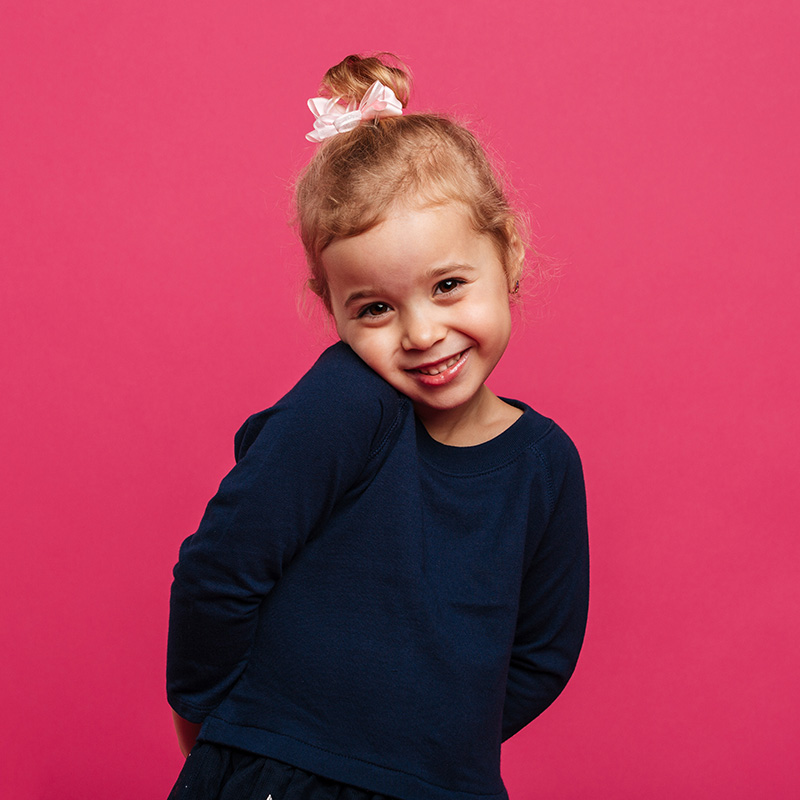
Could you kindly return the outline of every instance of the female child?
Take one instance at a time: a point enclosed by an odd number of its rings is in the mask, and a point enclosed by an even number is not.
[[[271,408],[250,418],[235,437],[236,465],[210,502],[198,531],[183,543],[172,589],[167,691],[185,751],[198,739],[171,797],[291,800],[302,798],[497,800],[507,797],[499,772],[500,745],[554,701],[573,671],[583,637],[587,609],[588,565],[583,479],[576,450],[561,429],[523,403],[498,398],[484,384],[510,339],[509,297],[518,289],[525,252],[516,220],[480,145],[465,128],[441,116],[402,113],[408,98],[408,77],[383,59],[350,57],[326,73],[322,88],[330,98],[308,101],[318,120],[309,138],[323,142],[297,184],[297,213],[311,273],[309,284],[331,315],[341,341],[328,349],[292,391]]]

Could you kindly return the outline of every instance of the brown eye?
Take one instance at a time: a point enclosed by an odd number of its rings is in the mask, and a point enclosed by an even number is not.
[[[388,312],[389,308],[387,304],[381,303],[373,303],[363,308],[359,313],[358,317],[378,317]]]
[[[449,278],[441,281],[437,284],[437,293],[441,293],[445,294],[453,291],[463,284],[463,280],[455,278]]]

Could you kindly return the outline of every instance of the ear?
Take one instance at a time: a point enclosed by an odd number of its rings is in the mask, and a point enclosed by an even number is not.
[[[504,256],[503,261],[508,287],[508,292],[512,294],[518,290],[518,283],[521,279],[524,266],[526,248],[524,240],[518,228],[518,221],[513,215],[508,214],[503,222],[500,240],[503,244]]]
[[[506,273],[509,293],[513,294],[517,292],[523,271],[525,258],[525,245],[517,238],[511,244],[508,250],[507,257]]]

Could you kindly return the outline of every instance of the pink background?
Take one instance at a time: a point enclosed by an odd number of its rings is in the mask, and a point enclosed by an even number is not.
[[[310,323],[296,312],[303,258],[287,222],[291,180],[313,148],[302,139],[312,120],[304,104],[326,68],[350,52],[384,48],[406,56],[418,79],[413,108],[452,111],[471,120],[500,156],[537,222],[541,247],[562,262],[563,276],[545,304],[531,299],[492,384],[499,393],[524,399],[564,425],[581,449],[588,483],[593,569],[592,603],[586,645],[572,683],[552,708],[504,748],[504,774],[512,798],[791,798],[800,792],[798,582],[798,99],[800,14],[796,1],[571,0],[377,3],[355,2],[45,2],[5,3],[0,46],[2,456],[2,733],[0,795],[13,798],[143,798],[166,796],[181,763],[163,690],[170,568],[232,458],[232,435],[247,414],[273,403],[303,373],[330,338],[318,316]]]

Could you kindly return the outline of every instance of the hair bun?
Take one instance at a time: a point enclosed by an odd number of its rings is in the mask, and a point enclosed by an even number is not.
[[[382,52],[370,56],[350,55],[325,73],[319,91],[326,96],[342,98],[346,103],[359,103],[374,82],[379,81],[392,90],[404,108],[408,105],[411,86],[411,74],[407,66],[393,54]]]

